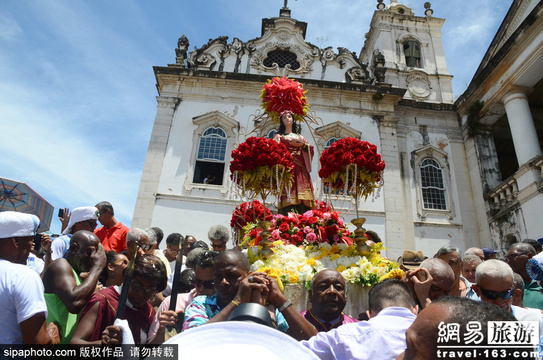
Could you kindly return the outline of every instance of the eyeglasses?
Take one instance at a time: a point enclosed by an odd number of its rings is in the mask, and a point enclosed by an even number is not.
[[[503,299],[503,300],[507,300],[511,298],[515,289],[511,289],[507,291],[502,292],[498,292],[485,289],[479,286],[482,295],[486,298],[490,300],[495,300],[499,297]]]
[[[527,254],[526,252],[521,252],[519,253],[513,253],[506,256],[506,259],[509,261],[513,261],[519,256]]]
[[[119,265],[121,264],[125,265],[128,265],[129,261],[126,259],[119,259],[115,261],[111,264]]]
[[[202,286],[207,289],[214,289],[214,282],[213,280],[203,281],[195,278],[193,281],[193,285],[196,287]]]
[[[141,242],[133,242],[137,245],[144,251],[148,251],[151,247],[151,245]]]
[[[139,292],[143,292],[146,296],[150,296],[155,294],[158,292],[157,291],[156,287],[151,287],[147,288],[139,281],[135,279],[133,279],[131,284],[134,288],[135,290]]]

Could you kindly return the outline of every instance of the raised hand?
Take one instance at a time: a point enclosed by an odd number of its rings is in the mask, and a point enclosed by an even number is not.
[[[71,214],[69,210],[69,208],[64,208],[63,216],[59,218],[62,224],[61,231],[65,230],[67,228]]]
[[[107,260],[106,253],[104,247],[100,243],[97,249],[90,257],[90,262],[92,267],[98,267],[100,270],[104,268],[106,264]]]

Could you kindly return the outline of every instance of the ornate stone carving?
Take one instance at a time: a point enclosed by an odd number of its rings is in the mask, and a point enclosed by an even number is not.
[[[277,35],[278,38],[283,41],[288,41],[291,37],[291,33],[285,30],[282,30],[278,32]]]
[[[413,71],[409,73],[407,79],[408,89],[412,96],[417,99],[423,99],[427,98],[430,94],[431,84],[427,74],[423,72],[419,71]]]
[[[184,63],[187,58],[187,51],[189,44],[188,38],[187,38],[185,34],[183,34],[181,38],[178,39],[178,47],[179,48],[175,49],[176,53],[176,64],[184,67]]]
[[[332,48],[333,47],[328,47],[324,49],[323,49],[321,53],[320,60],[323,65],[324,65],[329,61],[333,61],[337,56],[334,52]]]
[[[193,68],[197,68],[202,67],[212,70],[215,65],[217,61],[215,57],[206,52],[212,45],[218,44],[223,46],[219,53],[228,51],[227,44],[228,36],[222,36],[215,39],[209,39],[208,43],[203,46],[199,49],[195,49],[194,51],[190,53],[188,61],[189,67]]]
[[[209,54],[204,53],[202,54],[196,58],[195,64],[199,67],[204,67],[210,69],[208,70],[212,70],[217,61],[213,56]]]
[[[254,55],[251,62],[251,67],[260,72],[272,72],[276,76],[280,76],[292,74],[293,75],[301,75],[309,73],[312,71],[313,60],[310,59],[310,54],[304,51],[300,46],[287,43],[283,43],[271,42],[273,43],[268,43],[263,47],[257,50]],[[264,61],[270,52],[275,50],[289,51],[297,55],[296,61],[300,64],[300,68],[293,70],[288,63],[282,70],[275,62],[271,67],[264,66]]]
[[[233,53],[239,54],[243,49],[243,44],[241,40],[235,37],[231,45],[230,44],[230,49],[235,52]]]
[[[353,67],[347,70],[346,74],[351,82],[357,82],[366,84],[370,84],[371,83],[371,79],[369,75],[369,73],[364,64],[364,67],[359,66]]]

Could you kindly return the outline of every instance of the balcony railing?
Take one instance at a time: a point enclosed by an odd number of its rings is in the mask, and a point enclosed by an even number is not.
[[[507,179],[494,189],[488,192],[485,196],[490,214],[492,216],[508,211],[512,207],[518,204],[517,197],[519,193],[519,190],[517,182],[517,178],[521,175],[533,169],[539,172],[539,178],[535,180],[541,185],[543,184],[543,155],[540,156],[521,166],[517,172]]]

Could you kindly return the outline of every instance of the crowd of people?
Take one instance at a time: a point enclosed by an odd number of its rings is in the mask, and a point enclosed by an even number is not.
[[[498,251],[487,248],[469,248],[462,254],[455,246],[443,246],[429,259],[420,251],[406,250],[398,261],[405,274],[402,279],[385,279],[371,288],[365,314],[343,314],[347,300],[345,279],[336,269],[326,269],[314,274],[309,291],[310,309],[299,312],[283,291],[283,283],[274,271],[252,271],[247,256],[241,251],[227,248],[230,230],[221,224],[210,228],[207,241],[196,240],[195,236],[172,233],[167,236],[165,250],[158,249],[165,235],[160,228],[128,228],[115,219],[113,206],[105,201],[94,206],[66,209],[61,217],[62,235],[54,239],[46,233],[39,233],[39,219],[33,215],[8,211],[0,212],[0,308],[5,313],[0,319],[0,344],[74,344],[121,345],[128,332],[134,344],[163,344],[173,328],[180,333],[208,324],[231,320],[247,319],[276,329],[288,335],[313,354],[322,359],[436,359],[439,349],[449,343],[450,337],[443,337],[443,324],[455,323],[462,327],[477,321],[485,330],[489,321],[533,321],[539,323],[539,334],[543,335],[543,296],[540,283],[543,278],[543,256],[539,241],[529,240],[511,245],[502,260],[496,259]],[[115,321],[120,310],[129,327],[123,327]],[[481,345],[490,344],[486,332],[482,331]],[[264,309],[259,312],[249,305]]]

